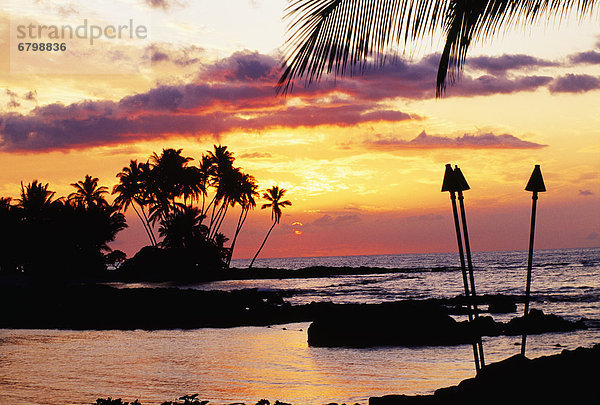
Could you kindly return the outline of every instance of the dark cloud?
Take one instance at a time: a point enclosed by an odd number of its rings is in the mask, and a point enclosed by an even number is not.
[[[191,46],[183,48],[179,48],[175,49],[173,46],[166,44],[153,44],[145,49],[144,58],[149,58],[152,63],[157,64],[164,62],[173,64],[180,67],[185,67],[201,63],[201,57],[204,53],[204,49],[196,46]]]
[[[125,97],[118,102],[106,101],[88,101],[66,105],[57,103],[35,108],[27,115],[6,113],[0,115],[0,150],[46,150],[76,147],[80,148],[105,144],[126,143],[138,140],[151,139],[174,135],[209,137],[236,130],[254,131],[278,127],[309,127],[322,125],[349,126],[361,123],[383,121],[395,122],[420,118],[400,111],[390,110],[375,110],[372,103],[327,104],[300,106],[287,106],[284,99],[275,96],[272,87],[262,86],[214,84],[189,84],[172,86],[159,86],[147,92]],[[240,117],[241,112],[250,113],[251,117]]]
[[[527,91],[534,91],[545,86],[552,81],[552,78],[547,76],[522,76],[511,78],[500,76],[485,75],[477,78],[473,78],[465,76],[455,85],[447,90],[448,96],[460,96],[465,97],[501,94],[509,94]]]
[[[578,194],[581,196],[590,196],[595,195],[593,194],[595,193],[590,190],[579,190]]]
[[[559,63],[522,54],[511,55],[503,54],[505,55],[492,57],[488,56],[484,56],[474,57],[467,60],[467,69],[476,69],[485,71],[490,74],[498,75],[498,74],[502,75],[511,70],[516,70],[533,69],[541,67],[546,67],[559,66]]]
[[[29,92],[25,94],[23,98],[26,100],[31,101],[37,102],[37,91],[35,90],[31,91],[29,91]]]
[[[9,89],[5,89],[5,93],[8,97],[9,95],[10,100],[7,104],[7,109],[12,109],[20,107],[21,105],[17,100],[19,97],[17,93],[12,91]]]
[[[585,52],[582,52],[569,56],[569,61],[574,64],[600,64],[600,52],[596,51],[589,51]]]
[[[239,156],[240,158],[253,159],[262,159],[271,158],[273,155],[267,152],[255,152],[251,153],[246,153],[242,154]]]
[[[164,10],[168,9],[171,5],[169,0],[145,0],[146,4],[153,8],[161,8]]]
[[[361,218],[359,215],[353,214],[334,216],[328,215],[330,214],[325,214],[312,222],[312,225],[319,226],[334,226],[345,225],[360,222]]]
[[[151,62],[156,63],[156,62],[169,61],[170,59],[168,54],[164,52],[157,50],[151,54]]]
[[[157,63],[171,63],[200,69],[193,82],[157,86],[143,93],[128,95],[117,101],[102,100],[84,101],[67,105],[56,103],[37,107],[26,114],[0,113],[0,150],[44,150],[88,147],[96,145],[125,143],[174,135],[204,137],[210,137],[233,131],[258,131],[271,128],[287,127],[292,128],[328,125],[346,127],[375,122],[395,123],[412,120],[422,120],[420,116],[384,106],[390,99],[429,99],[435,97],[435,80],[439,55],[430,55],[413,63],[400,58],[380,69],[368,70],[363,76],[316,83],[309,88],[298,87],[286,97],[276,97],[275,84],[280,73],[279,62],[276,57],[248,51],[237,52],[228,57],[209,64],[200,62],[204,50],[195,46],[178,50],[167,44],[156,44],[147,48],[147,57]],[[478,65],[503,74],[487,74],[477,77],[465,74],[455,86],[448,88],[447,97],[465,97],[533,91],[550,84],[552,92],[585,91],[600,86],[596,77],[582,75],[561,77],[553,81],[551,77],[530,75],[508,76],[506,70],[525,66],[544,65],[544,61],[504,55],[498,58],[477,59]],[[368,142],[369,146],[389,149],[458,147],[473,148],[534,148],[543,146],[505,134],[465,135],[457,139],[423,134],[411,141],[381,136]],[[13,103],[38,100],[36,93],[31,92],[20,99],[16,93],[5,90]]]
[[[550,93],[582,93],[594,90],[600,89],[600,78],[585,74],[569,74],[556,78],[550,83],[549,87]]]
[[[22,103],[19,101],[24,101],[37,103],[37,91],[35,90],[30,91],[21,96],[17,93],[9,89],[5,89],[5,93],[10,99],[6,106],[10,109],[21,107]]]
[[[439,55],[430,55],[417,62],[411,63],[401,59],[387,65],[380,69],[367,70],[364,76],[339,79],[335,84],[335,90],[366,100],[378,100],[398,98],[415,99],[427,99],[435,97],[435,79],[436,81]],[[467,97],[500,94],[508,94],[526,91],[534,91],[548,84],[553,78],[546,76],[529,75],[509,77],[501,73],[496,75],[488,74],[476,77],[468,74],[462,74],[461,79],[452,86],[448,86],[445,97]]]
[[[200,75],[200,79],[221,80],[232,82],[249,82],[258,81],[267,82],[272,86],[277,82],[280,73],[279,64],[275,58],[267,55],[261,54],[257,52],[243,51],[236,52],[230,56],[204,68]]]
[[[365,145],[372,148],[393,150],[402,149],[429,149],[452,148],[489,149],[520,149],[539,148],[547,146],[522,140],[512,135],[506,134],[497,135],[490,133],[477,135],[465,134],[456,138],[452,138],[443,136],[435,136],[427,135],[424,131],[413,139],[408,141],[391,136],[378,136],[365,142]]]

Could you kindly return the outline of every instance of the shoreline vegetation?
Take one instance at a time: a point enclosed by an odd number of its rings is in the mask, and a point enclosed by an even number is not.
[[[160,277],[171,280],[200,277],[204,271],[229,269],[235,245],[250,211],[256,207],[259,196],[257,179],[234,165],[235,155],[223,145],[214,145],[214,150],[203,153],[197,165],[190,163],[195,159],[182,155],[182,149],[163,149],[160,154],[153,153],[145,163],[132,160],[116,174],[118,181],[112,189],[113,201],[108,202],[109,188],[100,184],[98,178],[86,174],[84,179],[71,184],[75,191],[65,197],[58,197],[48,184],[34,180],[26,184],[22,182],[18,200],[0,196],[0,223],[4,231],[0,235],[0,274],[20,274],[49,279],[78,279],[88,277],[104,277],[127,268],[131,277]],[[124,252],[112,249],[109,245],[114,242],[119,232],[128,227],[125,214],[130,208],[134,211],[146,234],[148,246],[144,247],[129,260]],[[267,202],[260,209],[270,209],[272,223],[254,258],[259,255],[273,229],[279,222],[284,208],[293,204],[288,200],[283,200],[286,190],[275,185],[263,191],[262,198]],[[228,214],[233,214],[236,226],[231,239],[222,232],[222,226]],[[153,265],[157,259],[162,266]]]

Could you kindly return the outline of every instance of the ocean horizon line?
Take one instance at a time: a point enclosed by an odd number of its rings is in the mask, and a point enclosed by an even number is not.
[[[266,257],[257,258],[257,261],[268,260],[302,259],[306,259],[311,258],[315,259],[322,258],[364,257],[387,256],[397,256],[420,255],[430,255],[459,254],[455,251],[442,251],[438,252],[416,252],[371,254],[337,255],[322,255],[290,256]],[[600,249],[600,246],[577,247],[555,248],[543,248],[535,249],[535,252],[541,252],[565,250],[577,250]],[[527,252],[527,249],[517,249],[515,250],[507,249],[505,250],[473,250],[472,253],[495,253],[518,252]],[[252,258],[235,258],[231,261],[245,261],[252,260]]]

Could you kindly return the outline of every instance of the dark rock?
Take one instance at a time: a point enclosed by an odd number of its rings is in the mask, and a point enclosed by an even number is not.
[[[507,296],[496,295],[498,296],[489,297],[488,302],[488,313],[509,313],[516,312],[517,308],[516,302],[514,298]]]
[[[528,334],[537,334],[551,332],[564,332],[582,329],[587,329],[585,324],[582,319],[576,322],[572,322],[553,314],[545,315],[542,310],[530,309],[528,316],[515,318],[509,321],[503,329],[503,334],[508,335],[519,335],[525,332]]]
[[[415,346],[458,344],[468,342],[472,340],[470,329],[463,327],[447,314],[442,307],[428,303],[405,302],[370,305],[360,304],[343,306],[338,310],[320,315],[310,326],[308,330],[308,341],[311,346],[335,346],[360,347],[394,345]]]
[[[497,363],[484,367],[476,377],[462,381],[458,386],[439,389],[433,395],[419,396],[389,395],[382,397],[373,397],[369,399],[369,405],[432,404],[500,404],[522,405],[539,404],[600,404],[600,392],[597,388],[597,377],[596,368],[600,358],[600,345],[596,345],[592,348],[579,348],[573,351],[565,350],[560,354],[542,357],[531,360],[521,355],[516,355]]]
[[[471,322],[465,321],[457,322],[447,314],[446,308],[429,301],[408,301],[371,305],[346,305],[342,307],[335,307],[325,312],[321,312],[308,329],[308,342],[310,346],[333,347],[411,346],[423,346],[452,345],[470,343],[477,336],[520,335],[526,326],[528,333],[565,332],[586,328],[583,321],[571,322],[555,315],[544,315],[540,310],[531,310],[526,322],[521,318],[516,318],[507,323],[495,322],[491,316],[480,316]]]

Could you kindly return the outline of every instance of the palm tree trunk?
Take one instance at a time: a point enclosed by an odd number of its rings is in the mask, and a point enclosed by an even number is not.
[[[216,222],[214,231],[213,232],[213,238],[215,237],[219,230],[225,217],[228,210],[229,204],[227,204],[222,212],[220,217],[217,222]]]
[[[249,269],[252,268],[253,264],[260,252],[264,246],[271,232],[276,224],[274,221],[266,236],[257,252],[252,261],[249,267]]]
[[[202,203],[201,214],[204,215],[205,215],[204,209],[205,207],[205,203],[208,192],[207,188],[206,187],[206,182],[203,182],[201,194],[202,194]]]
[[[216,214],[214,214],[214,209],[213,211],[213,215],[212,215],[209,227],[209,239],[215,236],[216,234],[216,229],[218,229],[218,224],[220,219],[223,214],[224,209],[226,208],[228,204],[228,200],[224,197],[223,202],[216,212]],[[215,206],[216,208],[216,203]]]
[[[215,195],[211,200],[209,204],[207,205],[205,211],[203,207],[203,209],[202,214],[206,217],[210,208],[213,203],[216,205],[215,201],[217,197],[216,193]],[[204,206],[204,201],[203,204]],[[214,207],[213,210],[214,212]]]
[[[210,232],[214,223],[215,215],[216,215],[215,212],[217,208],[217,206],[216,195],[214,199],[213,198],[214,203],[212,209],[212,210],[211,216],[208,228],[209,230],[208,234],[209,236],[211,232]],[[219,209],[220,211],[220,208]],[[208,209],[207,210],[208,212]],[[218,212],[217,213],[218,215]]]
[[[144,220],[136,208],[133,202],[131,205],[133,208],[138,217],[142,223],[142,225],[143,225],[148,237],[149,237],[150,242],[154,247],[154,242],[151,235],[149,230]]]
[[[148,218],[142,205],[140,205],[141,210],[145,221],[150,233],[153,245],[153,246],[157,246],[157,242],[151,225]]]
[[[233,252],[237,238],[245,221],[249,209],[246,209],[242,208],[238,222],[236,228],[235,234],[230,247],[229,254],[227,261],[227,267],[229,267],[232,257]]]

